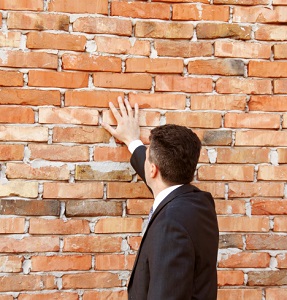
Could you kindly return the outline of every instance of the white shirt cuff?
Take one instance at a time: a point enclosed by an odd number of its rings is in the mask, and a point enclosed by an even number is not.
[[[129,150],[132,155],[133,153],[137,147],[141,146],[142,144],[143,146],[143,142],[140,140],[135,140],[131,142],[128,146],[128,150]]]

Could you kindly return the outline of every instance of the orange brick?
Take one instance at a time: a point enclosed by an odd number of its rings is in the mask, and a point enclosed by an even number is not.
[[[234,93],[255,94],[271,94],[272,92],[272,84],[271,80],[267,79],[255,79],[247,78],[249,79],[237,78],[229,78],[225,77],[227,78],[219,78],[216,83],[216,90],[218,93],[225,94]]]
[[[275,45],[274,46],[274,58],[277,59],[286,59],[287,57],[287,53],[286,55],[287,49],[287,45],[285,44],[277,44]]]
[[[63,142],[84,143],[84,144],[91,143],[91,144],[98,143],[108,143],[111,136],[105,129],[101,128],[91,127],[92,126],[88,127],[69,127],[67,128],[55,127],[53,131],[53,142]]]
[[[245,5],[256,5],[265,4],[267,5],[269,3],[268,0],[214,0],[213,4],[228,4]],[[241,292],[241,290],[238,291]]]
[[[155,89],[157,91],[170,91],[187,92],[194,93],[207,92],[211,92],[212,90],[212,79],[210,78],[198,78],[184,77],[177,75],[157,75],[155,81],[156,84]]]
[[[166,23],[150,21],[137,21],[135,28],[135,36],[145,38],[154,38],[177,39],[191,39],[193,35],[193,28],[194,28],[193,24],[190,24],[178,22],[166,22]]]
[[[287,114],[284,114],[283,117],[283,122],[282,126],[283,128],[287,128]]]
[[[94,71],[113,72],[121,72],[122,65],[121,59],[117,57],[101,56],[84,53],[86,54],[64,54],[62,57],[63,69],[68,70]]]
[[[0,193],[0,197],[5,197],[14,196],[29,198],[36,198],[38,195],[38,183],[36,182],[14,181],[10,181],[6,183],[0,183],[0,188],[1,186]]]
[[[43,198],[49,198],[72,199],[76,199],[97,198],[102,198],[103,194],[103,184],[97,182],[77,183],[60,183],[44,182],[44,189]]]
[[[286,0],[274,0],[273,3],[273,5],[286,5],[287,4]]]
[[[287,92],[287,79],[275,79],[274,82],[274,93],[277,94],[286,94]]]
[[[261,25],[263,26],[258,26],[255,32],[255,39],[259,40],[276,41],[285,41],[287,38],[287,33],[285,29],[285,26],[275,25]]]
[[[215,198],[224,198],[225,192],[225,187],[224,183],[220,182],[194,182],[193,185],[204,191],[206,191],[210,192],[213,196]]]
[[[107,197],[110,198],[151,198],[151,193],[144,183],[143,182],[133,183],[124,183],[112,182],[107,184]]]
[[[286,284],[286,275],[287,271],[285,270],[280,270],[278,271],[254,271],[248,272],[248,280],[247,284],[250,286],[264,286],[277,285],[281,286]]]
[[[42,298],[42,299],[49,300],[61,299],[62,300],[78,300],[78,293],[66,292],[61,292],[45,293],[41,292],[40,294],[20,294],[18,297],[19,300],[38,300]],[[2,300],[1,297],[0,299]]]
[[[25,218],[2,218],[4,219],[0,219],[0,233],[3,234],[7,234],[24,233],[25,231]]]
[[[215,41],[215,56],[222,57],[231,57],[254,58],[262,58],[269,59],[271,55],[271,45],[251,42],[253,43],[234,41],[223,41],[217,40],[219,41]]]
[[[223,255],[220,260],[218,264],[219,268],[265,268],[269,267],[270,261],[270,254],[268,253],[249,253],[242,252],[238,253],[229,255]]]
[[[130,89],[136,89],[147,90],[151,89],[152,85],[152,79],[151,75],[147,74],[130,74],[104,73],[94,73],[93,78],[95,87],[113,88]]]
[[[107,272],[98,272],[96,273],[92,273],[70,274],[66,274],[62,276],[63,288],[64,289],[78,289],[105,288],[109,288],[120,287],[121,285],[121,281],[118,276],[118,274],[111,273]]]
[[[101,17],[79,17],[73,24],[73,31],[78,32],[76,31],[89,33],[106,34],[110,34],[122,36],[132,36],[132,24],[131,20],[118,19],[109,17],[105,18]]]
[[[234,232],[238,231],[241,232],[268,232],[270,228],[269,225],[269,218],[267,217],[256,216],[254,217],[238,217],[230,216],[226,217],[220,216],[218,218],[219,230],[221,231]]]
[[[166,2],[179,3],[183,3],[187,2],[189,3],[194,2],[205,3],[205,4],[209,3],[209,0],[198,0],[200,1],[194,0],[154,0],[154,2]]]
[[[245,148],[236,147],[232,148],[216,148],[217,156],[216,162],[219,163],[236,163],[247,164],[254,163],[252,164],[263,163],[268,163],[269,161],[269,149],[265,148]]]
[[[21,239],[9,237],[0,237],[0,251],[4,253],[18,253],[25,252],[23,253],[34,252],[50,252],[59,251],[60,247],[59,246],[60,242],[58,237],[50,236],[47,240],[47,237],[35,237],[27,236],[29,237],[24,237]]]
[[[195,4],[175,4],[172,6],[173,8],[172,20],[190,20],[194,21],[198,20],[211,21],[220,21],[227,22],[229,19],[229,7],[227,6],[205,5],[200,6],[200,8]]]
[[[268,180],[277,181],[275,180],[282,181],[286,181],[287,175],[287,167],[285,166],[269,166],[265,165],[267,166],[259,166],[258,175],[258,180]]]
[[[8,273],[18,273],[22,271],[22,266],[23,258],[19,256],[2,256],[0,257],[0,261],[1,269],[0,267],[1,272]],[[1,297],[0,295],[0,300],[2,300]]]
[[[228,195],[230,198],[257,197],[283,197],[284,193],[284,185],[283,183],[261,182],[256,183],[240,182],[231,182],[233,183],[229,183],[229,190]]]
[[[21,33],[19,32],[9,32],[5,33],[0,33],[0,46],[3,47],[20,48],[21,37]]]
[[[272,114],[255,114],[247,113],[249,114],[243,113],[227,113],[224,118],[224,127],[226,128],[230,127],[231,128],[260,128],[275,129],[279,129],[280,127],[281,120],[280,119],[280,115]]]
[[[122,300],[126,300],[128,296],[126,290],[118,291],[113,291],[108,290],[104,291],[85,291],[83,296],[83,300],[91,300],[95,299],[100,300],[113,299]]]
[[[266,300],[271,300],[284,299],[283,297],[285,297],[287,292],[287,289],[282,287],[283,288],[280,287],[276,288],[266,288]]]
[[[287,62],[272,62],[254,61],[250,61],[248,65],[248,70],[249,76],[260,77],[286,77],[287,75]]]
[[[54,0],[51,2],[49,2],[48,10],[51,11],[57,12],[74,13],[82,13],[101,14],[108,14],[108,0],[97,0],[92,2],[88,0],[81,0],[80,2],[76,0]]]
[[[35,179],[44,180],[69,180],[70,174],[70,172],[67,165],[59,166],[61,167],[55,166],[39,166],[33,167],[33,165],[31,165],[20,163],[7,163],[6,176],[10,179],[26,179],[37,180]]]
[[[20,145],[14,144],[12,145],[0,145],[0,161],[8,161],[19,160],[23,160],[24,156],[24,145]]]
[[[94,160],[97,161],[104,161],[123,162],[128,162],[130,159],[131,155],[127,147],[119,147],[115,148],[109,147],[95,147],[94,150]]]
[[[79,88],[88,87],[88,82],[89,74],[81,72],[65,72],[45,71],[31,70],[28,75],[29,79],[28,85],[31,86],[42,87],[75,88]]]
[[[7,22],[8,29],[38,30],[40,31],[45,30],[60,30],[69,31],[69,15],[53,14],[40,13],[18,12],[9,12]]]
[[[142,58],[128,58],[126,61],[126,72],[153,73],[182,73],[184,65],[183,64],[183,60],[181,59],[166,59],[162,58],[158,59]]]
[[[30,152],[30,159],[32,160],[37,159],[41,159],[53,161],[89,161],[89,148],[86,146],[73,146],[53,145],[33,144],[29,144],[28,148]]]
[[[218,300],[240,300],[244,299],[261,300],[262,298],[262,291],[257,289],[241,289],[235,288],[237,289],[219,289],[218,292]],[[246,0],[242,0],[242,1],[246,2]],[[219,1],[220,0],[215,0],[215,1]],[[226,1],[228,0],[224,0]]]
[[[166,115],[166,122],[169,124],[176,124],[189,127],[208,128],[220,128],[221,126],[221,114],[219,113],[191,112],[167,112]]]
[[[60,96],[60,92],[58,91],[50,91],[29,89],[25,89],[21,88],[23,89],[4,89],[0,90],[0,104],[12,104],[35,105],[53,105],[60,106],[61,101]]]
[[[123,218],[116,217],[112,218],[107,218],[98,220],[95,227],[95,233],[135,233],[140,232],[142,231],[142,227],[143,221],[141,218]]]
[[[245,214],[245,201],[241,200],[215,200],[216,212],[218,215],[222,215],[241,214]]]
[[[127,212],[128,214],[137,215],[148,215],[150,211],[150,209],[153,204],[154,200],[152,199],[128,199],[127,202]]]
[[[44,9],[43,2],[42,0],[30,0],[24,1],[14,0],[4,1],[6,0],[1,0],[0,3],[0,9],[7,10],[26,10],[41,11]]]
[[[33,256],[31,259],[31,271],[35,272],[56,271],[68,271],[87,270],[91,269],[92,265],[92,259],[91,255],[71,255],[67,256]]]
[[[14,86],[19,87],[23,86],[23,75],[21,72],[5,71],[0,71],[0,86]]]
[[[197,38],[202,39],[207,39],[228,38],[244,40],[248,40],[251,39],[251,26],[241,26],[237,24],[225,23],[200,23],[196,26],[196,30]]]
[[[209,42],[195,42],[183,41],[163,40],[155,40],[154,42],[154,46],[156,51],[159,56],[184,57],[197,57],[199,52],[201,56],[211,56],[213,53],[213,48],[211,43]]]
[[[274,218],[274,229],[272,229],[276,232],[287,232],[287,220],[286,216],[279,216]]]
[[[89,224],[87,220],[68,220],[66,221],[58,219],[49,219],[35,218],[31,218],[30,221],[29,233],[32,234],[50,234],[48,235],[57,234],[62,234],[60,235],[69,234],[89,234],[90,232]]]
[[[246,249],[249,250],[282,250],[286,249],[287,236],[285,235],[277,235],[273,233],[271,234],[247,234],[246,237]]]
[[[283,23],[287,21],[287,7],[273,7],[273,9],[257,6],[259,7],[241,7],[237,6],[234,8],[233,15],[233,22],[246,23]]]
[[[220,234],[219,239],[219,247],[222,249],[235,248],[239,249],[243,249],[243,244],[242,235],[238,233],[229,233],[227,234]]]
[[[150,41],[135,39],[136,38],[116,37],[100,36],[96,36],[94,40],[95,40],[97,47],[97,51],[100,52],[105,52],[117,54],[123,54],[138,55],[149,56],[150,54]]]
[[[0,123],[15,123],[22,124],[20,123],[27,124],[33,124],[34,122],[34,112],[31,108],[19,107],[5,106],[1,106],[3,107],[0,107]]]
[[[287,161],[287,149],[283,148],[279,148],[277,149],[278,157],[278,162],[281,163],[286,163]]]
[[[7,50],[2,52],[0,60],[0,66],[6,67],[25,68],[34,68],[53,69],[57,69],[58,64],[58,60],[57,55],[48,53],[40,52],[35,52],[11,51]]]
[[[278,268],[287,268],[287,257],[285,253],[283,254],[276,255],[276,257]]]
[[[128,239],[129,246],[130,246],[132,250],[138,250],[141,242],[142,237],[138,236],[129,236]]]
[[[114,236],[105,235],[103,236],[72,236],[63,238],[64,244],[63,251],[66,252],[94,253],[105,253],[120,252],[121,248],[122,238]]]
[[[55,277],[51,275],[22,275],[14,274],[11,276],[1,276],[0,278],[1,284],[0,288],[0,292],[19,292],[24,290],[27,291],[35,291],[43,289],[47,290],[51,290],[56,288]]]
[[[135,259],[135,255],[131,255],[113,254],[105,254],[101,255],[97,255],[96,258],[95,266],[95,270],[131,270]]]
[[[42,32],[29,32],[27,35],[27,48],[34,49],[49,49],[83,51],[85,50],[86,37],[78,35],[62,34],[57,34]]]
[[[264,111],[269,112],[276,111],[274,112],[281,111],[285,112],[287,108],[287,97],[285,96],[277,96],[275,95],[269,96],[263,95],[265,96],[251,96],[249,103],[248,101],[249,110],[252,111]]]
[[[287,201],[285,200],[271,199],[265,200],[267,199],[252,199],[251,202],[252,214],[255,215],[282,215],[287,214]]]
[[[253,166],[241,165],[209,165],[205,166],[200,166],[198,170],[198,179],[201,180],[222,180],[249,181],[253,181],[254,177],[254,168]]]
[[[243,285],[244,281],[244,272],[242,271],[223,271],[223,270],[217,272],[218,276],[218,286],[228,286],[239,285]]]
[[[122,16],[131,18],[150,19],[161,19],[168,20],[170,16],[170,6],[166,4],[156,3],[135,2],[131,2],[113,1],[111,4],[111,15],[114,16]]]
[[[286,146],[287,144],[287,132],[285,131],[276,131],[250,130],[248,131],[241,131],[236,132],[236,140],[235,145],[238,146]]]

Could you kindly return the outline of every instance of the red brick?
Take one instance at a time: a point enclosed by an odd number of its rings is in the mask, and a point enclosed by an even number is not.
[[[113,88],[128,89],[134,89],[147,90],[151,89],[152,85],[152,79],[151,75],[147,74],[126,74],[120,73],[122,74],[114,73],[94,73],[93,78],[95,87]]]
[[[0,145],[0,161],[8,161],[19,160],[23,160],[24,156],[24,145],[21,145],[13,144],[11,145]]]
[[[199,52],[201,56],[211,56],[213,53],[213,48],[211,43],[209,42],[195,42],[183,41],[163,40],[155,40],[154,42],[154,46],[156,51],[159,56],[184,57],[197,57]]]
[[[126,300],[128,296],[126,290],[116,291],[104,290],[102,291],[85,291],[83,296],[83,300],[95,300],[93,299],[102,300],[111,299],[122,300]]]
[[[35,179],[44,180],[69,180],[70,172],[67,165],[59,166],[61,167],[55,166],[36,165],[35,167],[32,165],[20,163],[7,163],[6,175],[8,179],[24,179],[37,180]]]
[[[172,20],[190,20],[195,21],[199,20],[208,21],[220,21],[227,22],[229,19],[229,7],[227,6],[205,5],[201,5],[199,8],[197,4],[175,4],[172,6],[173,8]]]
[[[274,218],[274,229],[272,229],[276,232],[287,232],[287,217],[285,216],[279,216]]]
[[[34,68],[53,69],[57,69],[58,64],[58,60],[57,55],[48,53],[40,52],[26,52],[15,50],[17,51],[11,51],[7,50],[2,52],[0,59],[0,66],[6,67],[23,68]]]
[[[231,78],[225,77],[227,78],[219,78],[216,83],[216,90],[218,93],[225,94],[235,93],[236,94],[240,93],[249,94],[271,94],[272,92],[272,81],[268,79],[255,79],[247,78],[249,79],[243,78]]]
[[[282,197],[284,193],[284,185],[283,183],[263,182],[251,183],[245,182],[231,182],[233,183],[229,183],[229,190],[228,195],[230,198],[234,198],[265,197]]]
[[[131,20],[118,19],[109,17],[105,18],[101,17],[79,17],[73,24],[73,31],[77,32],[77,31],[81,32],[101,34],[110,34],[122,36],[132,36],[132,24]]]
[[[287,4],[286,0],[273,0],[273,5],[287,5]]]
[[[247,285],[252,286],[268,286],[273,285],[277,286],[286,285],[287,279],[287,270],[282,270],[278,271],[254,271],[248,272],[248,280]]]
[[[68,161],[66,162],[75,161],[89,161],[89,148],[86,146],[71,146],[55,145],[33,144],[29,144],[28,148],[30,152],[30,159],[32,160],[37,159],[41,159],[53,161]]]
[[[277,59],[287,59],[287,45],[285,44],[275,44],[274,47],[274,58]]]
[[[23,86],[23,75],[21,72],[5,71],[0,71],[0,86],[14,86],[19,87]]]
[[[121,281],[118,277],[118,274],[111,273],[107,272],[97,272],[96,273],[92,273],[70,274],[66,274],[62,276],[63,288],[64,289],[78,289],[105,288],[109,288],[120,287],[121,285]]]
[[[111,136],[106,130],[102,128],[90,127],[66,127],[68,128],[55,127],[53,131],[53,142],[62,142],[83,143],[85,144],[90,143],[92,144],[97,143],[108,143]]]
[[[45,293],[41,292],[40,294],[20,294],[18,297],[19,300],[39,300],[43,299],[48,300],[53,300],[57,299],[66,300],[78,300],[78,293],[66,292],[62,292]]]
[[[251,202],[252,215],[282,215],[287,214],[287,201],[285,200],[271,199],[252,199]]]
[[[0,9],[7,10],[26,10],[41,11],[44,9],[43,2],[42,0],[25,0],[27,1],[19,0],[8,0],[10,1],[1,0],[0,3]]]
[[[37,198],[38,196],[38,183],[36,182],[14,181],[10,181],[5,183],[0,182],[0,197],[7,197],[12,196],[30,198]]]
[[[281,163],[287,163],[287,149],[283,148],[279,148],[277,149],[278,157],[278,162]]]
[[[24,237],[21,239],[9,237],[0,237],[0,251],[4,253],[12,253],[45,252],[50,252],[59,251],[60,248],[59,245],[60,242],[58,237],[50,236],[47,240],[47,237],[33,237],[27,236],[29,237]]]
[[[161,19],[168,20],[170,16],[170,6],[166,4],[156,3],[135,2],[131,2],[113,1],[111,4],[111,15],[114,16],[120,16],[132,18],[149,19]]]
[[[128,239],[128,243],[131,249],[134,250],[138,250],[141,242],[142,237],[138,236],[129,236]]]
[[[287,144],[287,132],[285,131],[273,131],[250,130],[248,131],[241,131],[236,132],[236,140],[235,145],[238,146],[286,146]]]
[[[234,41],[223,41],[217,40],[219,41],[215,41],[214,45],[215,49],[215,56],[222,57],[232,57],[253,58],[262,58],[269,59],[271,55],[271,45],[251,42],[253,43]]]
[[[287,92],[287,79],[275,79],[274,82],[274,93],[277,94],[286,94]]]
[[[209,3],[209,0],[198,0],[200,1],[194,0],[154,0],[154,2],[165,2],[182,3],[188,2],[189,3],[194,2],[205,3],[205,4]]]
[[[24,233],[25,231],[25,218],[4,218],[0,219],[0,233],[3,234],[7,234]]]
[[[100,36],[96,36],[94,40],[96,44],[98,53],[99,52],[105,52],[117,54],[121,54],[140,55],[149,56],[150,54],[150,41],[143,40],[139,40],[134,38],[118,37]]]
[[[29,32],[27,35],[27,48],[34,49],[50,49],[65,50],[84,51],[86,43],[86,37],[78,35],[62,34],[57,34],[42,32]]]
[[[286,248],[287,237],[286,235],[266,234],[251,234],[246,236],[246,249],[249,250],[285,250]]]
[[[28,86],[44,87],[48,87],[69,88],[79,88],[88,87],[89,74],[81,72],[65,72],[45,71],[31,70],[28,75],[29,79]]]
[[[232,233],[230,234],[220,234],[219,239],[219,245],[220,249],[224,249],[233,248],[243,249],[243,239],[242,234],[238,234]]]
[[[283,26],[275,25],[261,25],[263,26],[258,26],[255,32],[255,39],[259,40],[276,41],[285,41],[287,38],[287,33],[285,29],[286,29],[284,25]]]
[[[149,198],[152,196],[150,191],[149,190],[143,182],[133,183],[126,183],[110,182],[112,183],[107,183],[107,198]]]
[[[0,278],[1,284],[0,288],[0,292],[13,292],[28,291],[47,290],[51,290],[56,288],[55,277],[51,275],[22,275],[14,274],[11,276],[1,276]]]
[[[177,22],[168,22],[162,23],[164,22],[146,21],[137,21],[135,27],[135,36],[145,38],[153,38],[176,39],[191,39],[193,35],[193,28],[194,28],[193,24]]]
[[[92,259],[91,255],[71,255],[67,256],[33,256],[31,259],[31,271],[35,272],[58,271],[69,271],[86,270],[90,270],[92,266]]]
[[[183,67],[184,67],[182,59],[166,59],[162,58],[158,59],[142,58],[128,58],[126,61],[126,72],[132,72],[137,73],[135,72],[144,73],[177,73],[181,74],[183,71]]]
[[[225,187],[224,183],[220,182],[194,182],[193,185],[194,185],[200,189],[206,191],[210,192],[213,196],[215,198],[224,198],[225,192]]]
[[[218,264],[219,268],[265,268],[269,267],[270,259],[270,254],[266,253],[249,253],[242,252],[238,253],[225,256],[224,254]]]
[[[95,233],[137,233],[142,231],[142,227],[143,221],[141,218],[124,218],[116,217],[114,218],[107,218],[98,220],[95,227]]]
[[[285,299],[282,297],[286,296],[287,290],[286,288],[282,288],[278,287],[280,288],[266,288],[266,300],[270,300]]]
[[[262,291],[257,289],[241,289],[235,288],[237,289],[219,289],[218,292],[218,300],[241,300],[245,299],[260,300],[262,299]],[[221,0],[214,0],[217,1],[223,1]],[[241,0],[245,2],[247,1],[245,0]],[[232,1],[230,0],[224,0],[227,1]]]
[[[20,48],[21,38],[21,33],[19,32],[9,32],[5,33],[0,33],[0,46],[3,47]]]
[[[153,204],[154,200],[152,199],[128,199],[127,202],[127,213],[133,215],[148,215],[150,211],[150,209]]]
[[[32,234],[47,234],[51,235],[55,234],[59,234],[63,235],[68,234],[89,234],[90,232],[89,224],[87,220],[69,220],[53,219],[31,218],[30,221],[29,233]]]
[[[238,23],[236,22],[243,23],[283,23],[287,21],[287,7],[273,7],[273,9],[257,6],[259,7],[242,7],[236,6],[235,8],[234,6],[233,17],[233,22]]]
[[[60,96],[60,92],[58,91],[29,89],[25,89],[21,88],[23,89],[4,89],[0,90],[0,104],[11,104],[34,105],[42,105],[40,106],[49,105],[53,105],[60,106],[61,101]]]
[[[40,13],[18,12],[9,12],[7,22],[8,29],[38,30],[40,31],[45,30],[58,30],[69,31],[69,15],[53,14]]]
[[[231,145],[232,143],[232,132],[229,130],[196,130],[195,132],[198,136],[202,142],[202,145],[207,146],[213,145],[220,146],[224,146]]]
[[[267,166],[259,166],[258,175],[258,180],[268,180],[277,181],[275,180],[282,181],[286,181],[287,177],[287,167],[285,166],[269,166],[265,165]]]
[[[128,147],[118,147],[114,148],[110,147],[95,147],[94,150],[94,161],[104,161],[123,162],[129,162],[131,154],[127,148]]]
[[[18,273],[22,271],[22,266],[23,258],[19,256],[0,256],[0,262],[1,268],[0,266],[0,271],[4,273]],[[1,300],[1,295],[0,298]]]
[[[269,4],[268,0],[214,0],[213,3],[216,4],[227,4],[244,5],[252,5]]]
[[[57,12],[74,13],[82,13],[101,14],[108,14],[108,0],[97,0],[92,2],[88,0],[83,0],[79,1],[75,0],[54,0],[50,2],[49,3],[48,10],[51,11]]]
[[[286,270],[287,266],[287,257],[285,253],[283,254],[276,255],[277,264],[279,269],[282,268],[282,269],[285,268]]]
[[[44,182],[44,190],[43,197],[46,198],[75,199],[98,198],[102,198],[103,194],[103,184],[95,182],[79,183],[54,183]]]
[[[122,238],[114,236],[105,235],[103,236],[78,236],[64,237],[63,240],[64,242],[63,251],[66,252],[94,253],[105,253],[120,252],[121,248]]]
[[[103,56],[93,55],[87,53],[83,54],[64,54],[62,57],[63,69],[68,70],[94,71],[113,72],[121,72],[122,65],[121,67],[122,62],[120,58],[116,57]]]
[[[244,275],[243,271],[223,271],[223,270],[217,272],[218,276],[218,286],[228,286],[239,285],[243,285],[244,281]]]
[[[286,77],[287,75],[287,62],[272,62],[254,61],[250,61],[248,65],[248,70],[249,76],[260,77]]]
[[[241,214],[245,214],[246,210],[245,209],[245,201],[241,200],[215,200],[216,212],[219,215],[224,215]]]
[[[113,254],[105,254],[101,255],[97,255],[96,257],[95,266],[95,270],[131,270],[135,259],[135,255],[131,255]]]
[[[285,96],[279,96],[273,95],[271,96],[266,95],[262,96],[251,96],[249,103],[248,101],[248,106],[250,111],[259,111],[274,112],[281,111],[285,112],[287,109],[287,97]]]
[[[194,93],[207,92],[211,92],[212,90],[212,79],[210,78],[197,78],[185,77],[177,75],[158,75],[155,79],[155,85],[156,83],[155,90],[158,91],[168,91],[187,92]]]
[[[3,106],[1,107],[0,108],[0,123],[4,123],[33,124],[34,122],[34,112],[32,108],[24,107]]]
[[[236,163],[247,164],[254,163],[252,164],[263,163],[268,163],[269,161],[269,149],[265,148],[247,148],[235,147],[233,148],[216,148],[217,156],[216,162],[219,163]]]
[[[251,26],[241,26],[237,24],[225,23],[200,23],[196,26],[196,30],[197,38],[202,39],[208,39],[227,38],[244,40],[248,40],[251,39]]]

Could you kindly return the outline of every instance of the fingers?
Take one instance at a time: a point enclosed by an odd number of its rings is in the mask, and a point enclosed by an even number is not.
[[[125,104],[128,114],[129,117],[133,117],[133,111],[128,100],[126,99],[124,99]]]
[[[116,108],[112,102],[109,102],[109,106],[114,116],[117,121],[118,123],[121,118],[121,115]]]
[[[121,113],[122,117],[126,117],[127,115],[127,110],[125,106],[121,97],[118,97],[119,108],[120,108]]]
[[[138,103],[135,103],[134,109],[135,111],[135,115],[134,116],[137,121],[139,118],[139,108]]]

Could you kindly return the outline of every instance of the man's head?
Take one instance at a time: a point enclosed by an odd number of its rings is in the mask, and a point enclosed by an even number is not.
[[[148,156],[149,162],[157,166],[161,175],[163,181],[168,184],[185,184],[192,181],[201,150],[201,142],[195,133],[191,130],[182,126],[171,124],[161,126],[157,127],[152,130],[150,136],[150,144]]]

